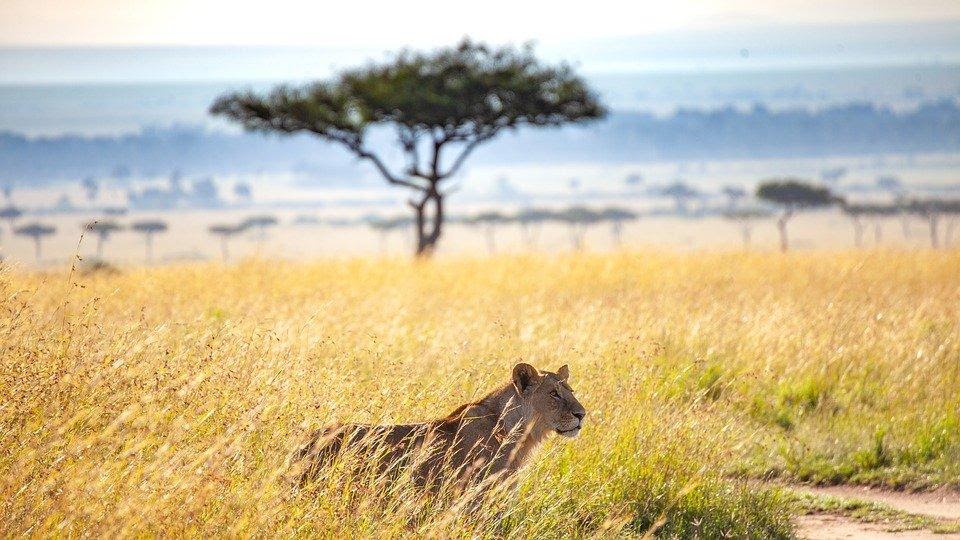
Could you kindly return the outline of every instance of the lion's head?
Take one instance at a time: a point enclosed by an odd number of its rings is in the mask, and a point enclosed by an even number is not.
[[[573,389],[567,382],[569,370],[566,364],[555,372],[539,371],[527,363],[520,363],[513,368],[513,383],[524,404],[532,409],[534,415],[538,416],[560,435],[572,438],[579,434],[586,411],[574,395]]]

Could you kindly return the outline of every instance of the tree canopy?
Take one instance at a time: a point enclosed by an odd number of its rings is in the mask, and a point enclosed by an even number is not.
[[[787,223],[797,210],[830,206],[843,200],[836,196],[827,188],[811,184],[799,179],[787,178],[785,179],[774,179],[761,182],[756,191],[757,198],[782,207],[783,211],[777,222],[780,235],[781,250],[786,252],[788,248]]]
[[[768,180],[761,183],[757,189],[757,197],[762,200],[782,206],[793,208],[808,208],[828,206],[839,201],[828,188],[810,184],[801,180],[793,179],[784,179],[782,180]]]
[[[431,251],[441,235],[443,215],[441,182],[455,174],[476,147],[503,132],[523,126],[555,126],[603,117],[605,110],[589,87],[568,65],[550,66],[539,62],[531,47],[492,47],[465,39],[459,45],[428,52],[402,51],[391,60],[344,71],[332,79],[298,87],[283,85],[264,95],[249,91],[223,95],[212,104],[210,113],[231,119],[249,130],[286,134],[305,132],[340,145],[375,167],[388,183],[413,190],[416,195],[409,203],[415,212],[418,235],[418,255]],[[402,168],[391,167],[369,145],[368,134],[375,125],[393,127],[406,161]],[[432,216],[427,215],[428,202],[433,204]],[[457,151],[445,153],[452,145]]]

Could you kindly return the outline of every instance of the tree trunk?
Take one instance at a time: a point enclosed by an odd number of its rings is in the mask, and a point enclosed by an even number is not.
[[[744,223],[741,230],[742,234],[743,245],[744,249],[749,249],[751,243],[751,239],[752,227],[749,223]]]
[[[528,223],[520,222],[519,226],[520,228],[521,243],[528,248],[532,245],[531,239],[531,235]]]
[[[938,232],[939,224],[939,215],[935,212],[931,212],[928,217],[931,245],[932,248],[935,249],[939,248],[939,236]]]
[[[882,240],[883,230],[882,221],[877,221],[874,225],[874,237],[876,246],[879,246]]]
[[[484,231],[486,239],[488,254],[492,254],[496,252],[495,226],[493,224],[489,224],[484,227]]]
[[[535,250],[537,246],[540,230],[540,225],[532,223],[521,223],[521,238],[523,243],[528,249]]]
[[[612,240],[615,248],[619,248],[622,247],[622,223],[619,221],[614,221],[611,225]]]
[[[792,211],[787,210],[783,213],[777,222],[780,238],[780,244],[781,252],[788,252],[789,246],[787,232],[787,224],[792,215]]]
[[[34,241],[35,239],[35,258],[38,263],[41,259],[42,255],[41,246],[41,240],[39,236],[35,236]]]
[[[854,229],[854,243],[856,248],[861,248],[863,243],[863,225],[858,217],[853,217],[852,221]]]
[[[97,255],[97,259],[102,260],[103,248],[104,243],[105,239],[104,235],[98,235],[97,245],[96,250]]]
[[[229,257],[228,248],[228,241],[226,236],[221,236],[221,251],[223,263],[227,261]]]
[[[432,189],[425,193],[421,201],[409,203],[415,212],[415,222],[417,242],[415,253],[417,257],[428,257],[432,255],[442,234],[443,214],[443,197],[436,189]],[[428,217],[428,210],[432,201],[433,215]]]
[[[583,240],[584,232],[576,223],[571,226],[571,239],[572,249],[575,251],[581,251],[583,247]]]
[[[145,253],[147,262],[153,262],[153,237],[152,233],[147,232],[145,236]]]
[[[901,227],[904,240],[909,240],[911,236],[910,226],[909,219],[909,215],[904,212],[901,216]]]

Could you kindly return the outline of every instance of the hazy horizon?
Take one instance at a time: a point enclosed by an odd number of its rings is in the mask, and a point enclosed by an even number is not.
[[[550,38],[539,39],[534,35],[522,40],[486,40],[492,43],[534,43],[538,55],[551,62],[569,61],[587,76],[639,73],[672,73],[817,69],[848,66],[937,65],[960,63],[960,17],[949,20],[918,22],[738,25],[618,36]],[[325,45],[174,45],[0,45],[0,85],[99,83],[243,81],[248,82],[300,81],[328,76],[340,68],[386,57],[402,48],[432,48],[397,42],[395,46]]]

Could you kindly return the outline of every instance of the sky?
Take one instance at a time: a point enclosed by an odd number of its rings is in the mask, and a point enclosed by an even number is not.
[[[588,2],[489,0],[474,3],[430,0],[328,2],[321,0],[271,0],[267,2],[227,0],[0,0],[0,46],[216,45],[301,45],[332,47],[368,47],[423,46],[448,43],[466,35],[493,42],[576,40],[734,27],[942,21],[960,19],[960,0],[842,0],[814,3],[807,0],[626,0],[592,0]]]

